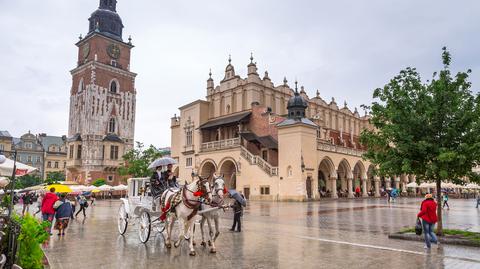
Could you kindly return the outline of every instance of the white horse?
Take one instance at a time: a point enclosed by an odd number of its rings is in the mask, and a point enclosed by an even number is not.
[[[204,225],[206,221],[209,229],[209,236],[208,245],[211,247],[210,250],[211,253],[216,253],[215,241],[220,233],[219,226],[220,228],[219,221],[220,219],[219,210],[213,210],[200,214],[201,218],[200,227],[202,239],[201,245],[206,247],[205,237],[204,232]],[[202,206],[202,210],[207,210],[209,209],[223,207],[224,201],[225,180],[221,177],[214,176],[213,186],[213,193],[211,202]],[[212,220],[214,221],[215,227],[215,234],[212,228]]]
[[[180,220],[183,225],[183,229],[180,229],[179,239],[174,244],[175,247],[179,247],[182,240],[185,239],[189,240],[190,256],[195,256],[196,254],[193,244],[193,240],[190,240],[191,236],[191,229],[194,218],[201,204],[201,199],[203,198],[211,201],[212,197],[208,180],[199,177],[187,186],[187,184],[178,191],[166,190],[162,195],[162,201],[167,201],[163,204],[171,203],[175,203],[174,199],[177,194],[180,195],[180,202],[176,205],[172,204],[171,206],[175,206],[174,210],[170,210],[167,214],[165,224],[167,236],[165,240],[165,244],[167,248],[171,248],[171,235],[175,219]]]

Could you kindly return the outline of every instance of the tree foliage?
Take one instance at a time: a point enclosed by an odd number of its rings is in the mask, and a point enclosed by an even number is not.
[[[139,142],[136,142],[137,144],[135,148],[129,151],[123,156],[124,164],[119,170],[120,175],[136,177],[145,177],[150,176],[151,171],[148,168],[149,164],[158,158],[162,157],[162,152],[151,144],[148,148],[145,148],[143,144]]]
[[[94,180],[92,183],[93,186],[98,187],[106,184],[106,183],[105,179],[101,178],[97,178],[99,179]]]
[[[440,182],[447,180],[462,184],[466,177],[471,181],[478,181],[478,175],[472,172],[472,168],[476,166],[479,160],[480,148],[480,97],[473,95],[470,89],[471,84],[468,80],[470,70],[452,75],[450,69],[451,57],[449,52],[443,47],[442,58],[444,67],[438,74],[434,73],[431,81],[422,82],[420,75],[415,68],[407,68],[403,70],[382,88],[375,89],[373,96],[375,100],[369,108],[371,112],[371,122],[374,126],[374,130],[366,130],[362,132],[361,141],[368,149],[364,157],[377,166],[379,175],[393,175],[410,174],[415,175],[418,181],[435,181],[437,185],[437,200],[440,201]],[[439,230],[441,235],[441,212],[439,209]]]
[[[65,173],[63,172],[57,171],[47,172],[47,179],[44,181],[48,184],[52,184],[57,183],[61,181],[65,181]]]
[[[42,179],[37,175],[28,174],[23,176],[15,178],[15,184],[14,189],[21,189],[26,188],[32,186],[38,185],[42,183]],[[11,182],[7,185],[6,189],[10,189],[10,187],[12,183]]]

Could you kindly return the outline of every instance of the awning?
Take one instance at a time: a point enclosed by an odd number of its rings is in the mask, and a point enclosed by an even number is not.
[[[278,143],[273,137],[269,135],[260,137],[255,134],[251,132],[243,132],[239,134],[239,135],[249,142],[259,143],[260,144],[264,147],[270,149],[278,149]]]
[[[229,116],[215,119],[208,121],[200,126],[199,129],[207,129],[216,127],[229,124],[236,123],[244,121],[250,116],[251,112],[247,111],[248,112],[243,112]]]

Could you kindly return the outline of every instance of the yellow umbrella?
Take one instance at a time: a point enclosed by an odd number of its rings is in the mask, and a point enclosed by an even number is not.
[[[52,187],[55,188],[55,192],[60,193],[66,193],[73,192],[71,188],[67,185],[57,184],[46,185],[45,188],[46,190],[50,190]]]
[[[101,191],[97,189],[95,189],[91,191],[93,192],[91,193],[97,193]]]

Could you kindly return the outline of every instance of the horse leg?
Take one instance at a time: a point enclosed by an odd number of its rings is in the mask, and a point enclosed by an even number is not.
[[[192,236],[191,235],[193,219],[195,218],[192,218],[192,219],[185,221],[184,232],[187,235],[189,235],[189,245],[190,251],[189,255],[191,256],[195,256],[196,254],[193,244]]]
[[[205,247],[206,245],[205,240],[204,236],[205,238],[204,231],[204,224],[206,219],[205,215],[202,215],[202,220],[201,218],[200,225],[201,235],[202,239],[201,246]]]
[[[171,235],[172,229],[171,222],[173,222],[174,221],[170,219],[170,216],[167,216],[165,226],[166,224],[166,230],[167,228],[166,234],[165,245],[167,248],[171,248]]]
[[[216,253],[216,248],[215,243],[217,236],[218,238],[219,232],[219,223],[218,214],[214,214],[216,215],[213,215],[213,218],[215,226],[215,234],[211,240],[211,246],[210,253]],[[213,232],[212,233],[213,235]]]
[[[180,218],[179,221],[180,219],[184,227],[184,229],[180,229],[180,233],[178,239],[174,244],[175,248],[178,248],[182,240],[184,239],[185,235],[185,221]]]
[[[209,215],[209,217],[207,219],[207,223],[209,230],[209,238],[208,245],[211,246],[212,242],[211,244],[213,234],[212,230],[211,219],[211,215]]]

